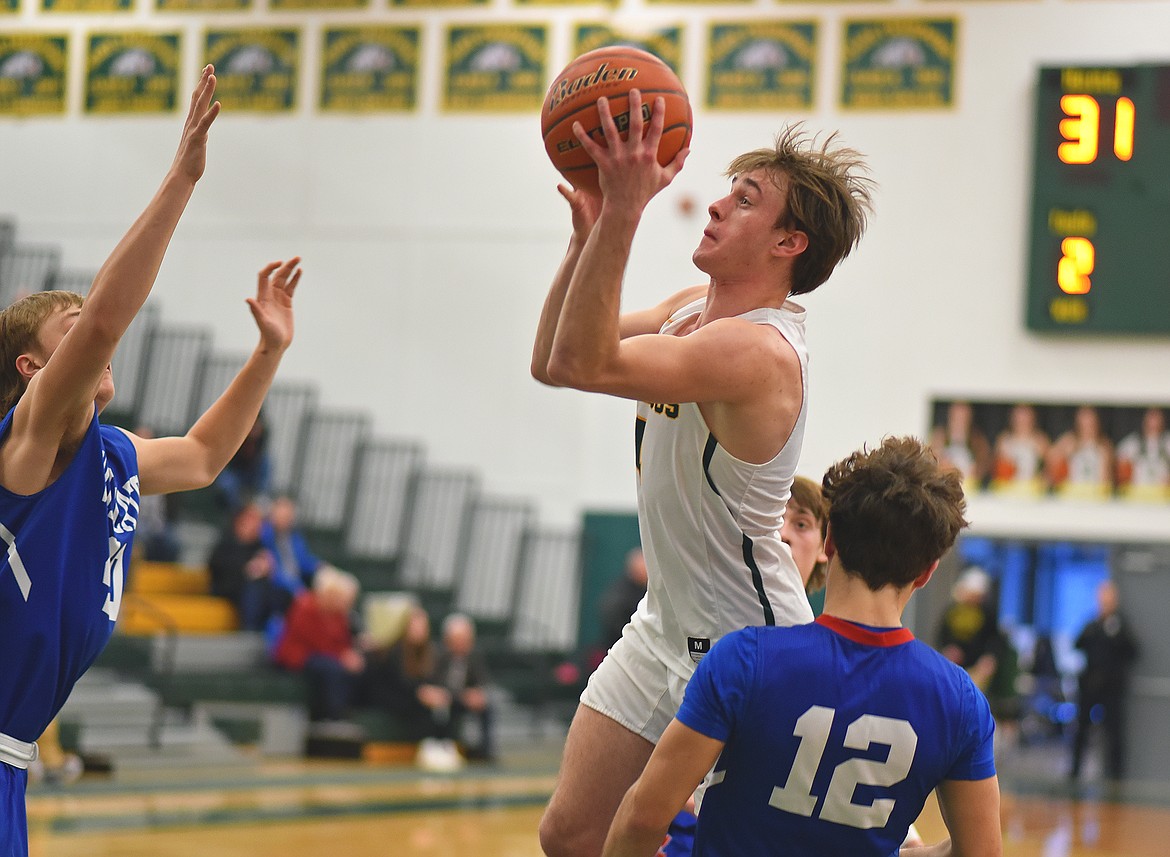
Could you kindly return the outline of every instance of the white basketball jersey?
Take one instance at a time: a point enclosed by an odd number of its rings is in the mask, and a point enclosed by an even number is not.
[[[793,430],[780,452],[766,464],[750,464],[734,458],[715,441],[696,403],[638,404],[639,520],[642,545],[649,569],[648,589],[633,618],[633,629],[651,651],[683,676],[689,676],[695,665],[720,636],[747,626],[809,623],[813,616],[789,548],[781,541],[780,531],[803,440],[807,408],[807,352],[804,339],[804,309],[788,301],[781,309],[761,308],[738,316],[751,322],[773,326],[795,350],[801,367],[802,403]],[[705,298],[681,308],[660,331],[671,335],[703,309]]]

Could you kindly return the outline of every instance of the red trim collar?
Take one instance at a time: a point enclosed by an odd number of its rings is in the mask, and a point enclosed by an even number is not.
[[[906,643],[914,639],[912,632],[904,627],[894,629],[887,631],[875,632],[850,621],[823,614],[814,621],[847,638],[860,644],[878,647],[892,647]]]

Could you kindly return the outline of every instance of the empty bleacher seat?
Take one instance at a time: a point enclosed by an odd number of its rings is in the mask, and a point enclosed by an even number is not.
[[[211,345],[211,332],[203,327],[176,327],[164,326],[156,328],[150,342],[149,353],[138,416],[138,420],[149,425],[160,435],[184,434],[190,426],[190,413],[198,379]]]
[[[353,494],[353,506],[346,532],[345,551],[348,556],[364,560],[392,560],[397,558],[402,550],[409,501],[423,458],[422,446],[412,443],[388,441],[369,441],[362,446]]]
[[[246,362],[246,356],[234,354],[211,354],[203,362],[196,386],[188,421],[191,425],[218,399]]]
[[[356,471],[358,452],[370,431],[370,417],[361,413],[316,412],[308,417],[304,430],[303,452],[296,482],[296,495],[299,521],[305,528],[340,531],[344,523]]]
[[[60,249],[53,246],[38,246],[14,244],[0,258],[0,306],[7,306],[21,296],[49,288],[60,265]]]
[[[401,565],[400,577],[403,584],[413,589],[450,592],[455,588],[461,548],[471,506],[478,492],[478,480],[471,471],[435,469],[423,469],[419,476],[412,503]]]
[[[272,485],[275,492],[290,494],[300,461],[300,449],[306,420],[316,407],[318,395],[315,386],[277,381],[269,390],[262,411],[269,435],[269,454],[272,460]]]
[[[482,498],[473,505],[463,561],[464,567],[456,593],[455,608],[478,619],[505,623],[512,617],[517,580],[525,534],[534,521],[534,511],[528,502]]]

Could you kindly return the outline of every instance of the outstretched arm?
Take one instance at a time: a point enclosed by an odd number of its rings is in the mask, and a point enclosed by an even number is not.
[[[170,239],[205,167],[208,131],[219,112],[219,103],[211,103],[215,85],[214,68],[206,66],[192,95],[180,143],[173,162],[157,193],[100,269],[77,317],[50,353],[27,356],[26,371],[33,374],[14,414],[12,433],[3,451],[4,485],[12,490],[30,494],[48,484],[59,452],[76,444],[88,428],[101,382],[121,338],[150,293]]]
[[[725,743],[701,734],[675,719],[669,724],[640,777],[625,795],[612,824],[603,849],[603,857],[643,857],[654,854],[662,844],[672,819],[684,806],[691,795],[718,758]]]
[[[597,196],[581,189],[572,189],[562,184],[557,189],[570,205],[572,213],[573,233],[565,257],[556,273],[541,313],[535,339],[531,364],[531,373],[535,379],[547,385],[558,386],[548,374],[548,366],[557,327],[569,284],[579,262],[582,251],[597,219],[601,204]]]
[[[900,857],[1002,857],[1003,852],[1000,822],[1000,798],[997,777],[974,781],[946,780],[939,784],[937,791],[940,809],[950,835],[948,839],[931,846],[900,849]]]
[[[688,150],[681,151],[665,168],[658,163],[657,152],[662,133],[665,109],[661,98],[656,100],[645,138],[640,93],[633,89],[629,96],[629,129],[627,141],[621,140],[606,98],[598,100],[598,109],[606,146],[594,142],[577,122],[573,127],[580,143],[597,164],[602,195],[601,210],[580,255],[568,285],[550,355],[548,371],[554,382],[581,388],[581,379],[590,377],[597,367],[611,363],[621,341],[620,305],[621,286],[637,226],[648,202],[667,185],[682,167]]]
[[[254,423],[273,380],[279,363],[293,336],[293,295],[300,278],[299,256],[284,262],[272,262],[259,272],[256,297],[247,301],[260,333],[260,341],[245,365],[222,394],[184,436],[152,439],[132,437],[138,453],[141,494],[167,493],[204,487],[212,482],[239,448]]]

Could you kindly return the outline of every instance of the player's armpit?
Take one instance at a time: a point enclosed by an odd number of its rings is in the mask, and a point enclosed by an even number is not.
[[[948,853],[958,857],[1002,857],[1003,852],[1000,822],[1000,795],[997,777],[981,780],[946,780],[939,784],[937,791],[940,808],[949,831],[951,848]]]
[[[570,360],[557,365],[560,383],[580,389],[651,402],[721,402],[738,404],[756,400],[764,392],[791,390],[798,408],[802,393],[800,367],[796,354],[781,334],[772,327],[732,318],[713,321],[685,336],[650,334],[623,339],[606,361],[578,367]]]
[[[674,313],[706,294],[709,288],[703,284],[682,289],[654,307],[622,314],[619,321],[620,335],[622,339],[637,335],[658,333]]]

